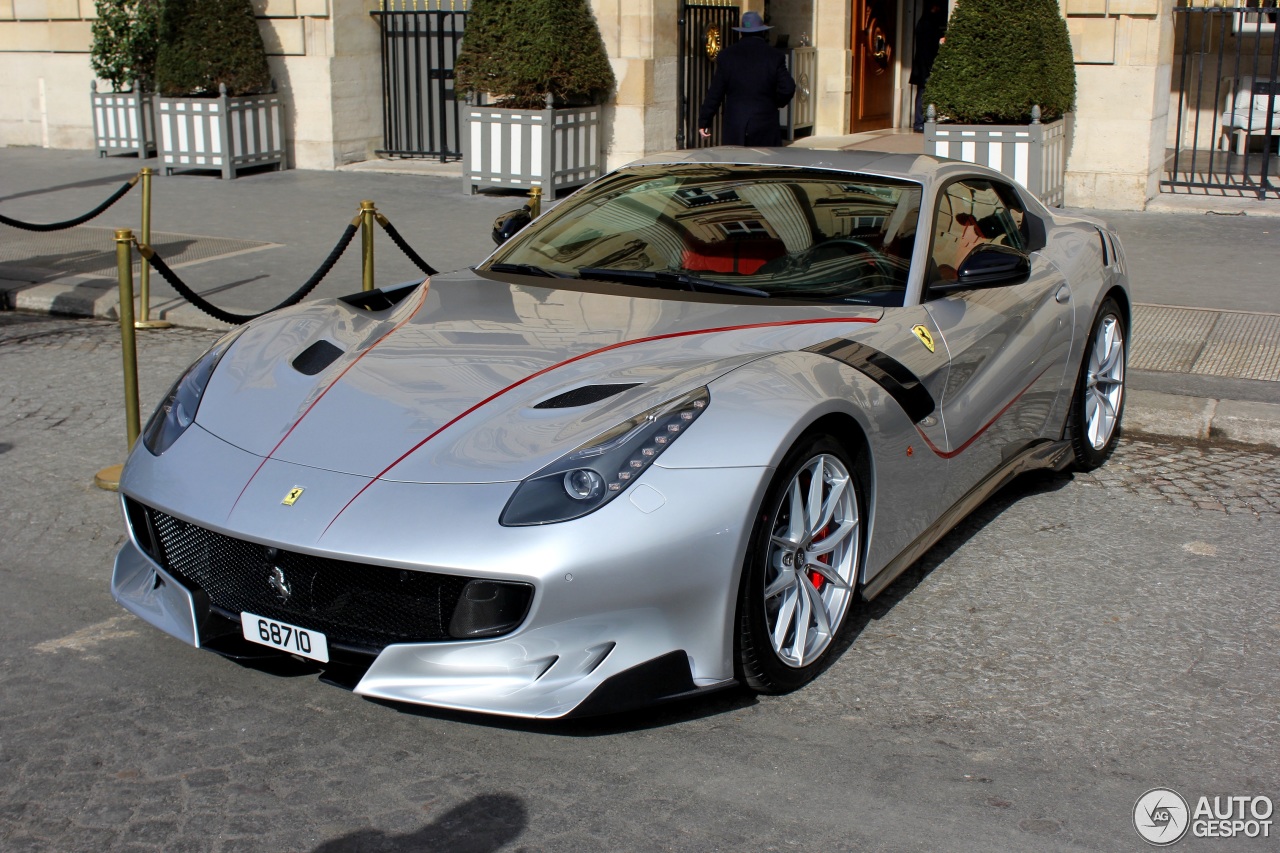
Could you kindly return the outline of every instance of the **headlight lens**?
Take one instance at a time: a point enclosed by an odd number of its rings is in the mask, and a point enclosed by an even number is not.
[[[194,421],[202,397],[211,376],[219,361],[242,331],[243,327],[221,338],[215,345],[190,366],[169,391],[149,420],[142,434],[142,441],[147,450],[156,456],[163,454]]]
[[[705,386],[653,408],[619,424],[529,477],[518,486],[501,515],[500,523],[505,526],[524,526],[554,523],[578,518],[598,509],[626,490],[705,410],[709,403],[709,392]]]

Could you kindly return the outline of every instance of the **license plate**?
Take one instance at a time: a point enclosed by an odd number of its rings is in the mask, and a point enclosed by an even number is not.
[[[303,628],[243,611],[241,615],[243,637],[249,641],[322,662],[328,662],[329,658],[326,637],[322,632]]]

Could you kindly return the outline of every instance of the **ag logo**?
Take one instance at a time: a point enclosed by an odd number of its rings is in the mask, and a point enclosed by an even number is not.
[[[1155,788],[1144,793],[1135,804],[1132,817],[1135,828],[1144,840],[1156,846],[1168,846],[1178,841],[1186,834],[1190,821],[1190,815],[1187,803],[1183,797],[1171,789]]]
[[[293,506],[301,496],[305,490],[303,487],[295,486],[288,492],[282,501],[283,506]]]
[[[930,352],[935,352],[935,345],[934,340],[929,330],[924,325],[917,325],[912,328],[913,332]]]

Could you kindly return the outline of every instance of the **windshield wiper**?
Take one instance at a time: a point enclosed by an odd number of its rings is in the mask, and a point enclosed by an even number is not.
[[[627,284],[650,284],[669,289],[682,289],[690,291],[769,297],[768,292],[751,287],[706,279],[680,272],[599,268],[583,268],[578,271],[580,278],[617,282]]]
[[[570,278],[570,274],[552,272],[535,265],[520,263],[494,263],[487,269],[496,272],[518,273],[542,277],[561,278]]]

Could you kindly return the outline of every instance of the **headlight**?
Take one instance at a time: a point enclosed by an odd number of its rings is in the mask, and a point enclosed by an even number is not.
[[[591,513],[625,491],[706,408],[709,402],[709,392],[705,386],[651,409],[616,426],[529,477],[518,486],[499,519],[503,526],[526,526],[566,521]]]
[[[143,430],[142,438],[144,446],[155,456],[163,454],[194,421],[199,404],[213,371],[221,358],[242,331],[243,327],[221,338],[215,345],[189,367],[165,396]]]

